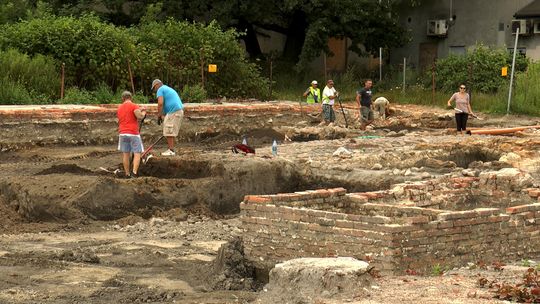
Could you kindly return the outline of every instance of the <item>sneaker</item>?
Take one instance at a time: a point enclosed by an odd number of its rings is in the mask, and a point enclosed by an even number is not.
[[[328,124],[329,127],[333,127],[334,125],[334,123],[332,122]]]
[[[324,126],[326,123],[327,122],[323,121],[318,125],[320,126]]]
[[[176,154],[173,150],[169,149],[161,153],[162,156],[175,156]]]
[[[138,178],[139,177],[138,173],[136,173],[132,172],[131,174],[131,178]]]

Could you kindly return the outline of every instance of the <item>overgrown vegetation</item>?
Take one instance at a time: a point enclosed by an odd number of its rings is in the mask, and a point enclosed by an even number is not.
[[[80,17],[59,17],[44,13],[44,16],[1,26],[0,31],[0,58],[3,83],[9,83],[0,96],[0,103],[35,103],[38,95],[43,103],[59,98],[61,64],[65,62],[65,79],[66,91],[64,103],[72,100],[80,102],[85,98],[96,95],[96,99],[85,101],[90,103],[107,101],[111,97],[105,93],[131,88],[129,68],[134,76],[135,88],[149,94],[152,79],[159,78],[180,92],[186,91],[189,95],[186,101],[198,102],[209,96],[248,97],[265,98],[267,84],[256,65],[247,61],[243,50],[237,42],[238,34],[232,30],[224,31],[214,22],[207,25],[169,20],[162,22],[153,21],[157,17],[147,16],[140,26],[128,29],[101,22],[97,16],[87,14]],[[210,75],[205,70],[209,63],[218,64],[218,73]]]
[[[58,94],[60,86],[60,82],[58,78],[57,62],[50,57],[39,54],[33,57],[23,54],[13,48],[6,51],[0,51],[0,88],[0,100],[5,104],[36,103],[46,103],[53,99]]]
[[[475,92],[486,93],[495,93],[505,86],[507,78],[501,76],[501,68],[505,66],[510,66],[512,62],[512,55],[504,49],[489,48],[482,45],[477,45],[464,55],[453,55],[437,60],[435,67],[436,89],[441,91],[450,92],[457,89],[460,84],[464,83]],[[521,55],[516,57],[516,72],[522,72],[526,70],[528,63],[528,59]],[[428,88],[431,86],[431,71],[428,71],[424,82]]]

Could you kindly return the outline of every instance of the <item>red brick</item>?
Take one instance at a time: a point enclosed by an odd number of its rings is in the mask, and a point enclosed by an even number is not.
[[[272,201],[272,199],[268,197],[265,197],[253,195],[246,195],[244,198],[244,202],[247,203],[264,204],[271,203]]]

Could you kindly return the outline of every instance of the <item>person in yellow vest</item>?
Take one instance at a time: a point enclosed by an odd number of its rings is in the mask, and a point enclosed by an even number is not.
[[[316,80],[313,80],[310,87],[304,92],[303,96],[306,97],[306,101],[308,104],[319,103],[321,99],[321,95],[320,90],[317,86],[318,84]]]

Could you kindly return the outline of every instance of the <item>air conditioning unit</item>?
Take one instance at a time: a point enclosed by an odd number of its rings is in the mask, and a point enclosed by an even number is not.
[[[447,34],[448,29],[448,25],[447,20],[443,19],[438,19],[440,20],[428,20],[427,23],[427,35],[430,36],[434,36],[445,37]]]
[[[540,34],[540,22],[539,20],[535,20],[533,24],[533,33],[536,34]]]
[[[531,20],[512,20],[512,34],[515,35],[516,33],[516,31],[519,27],[519,35],[527,35],[531,33],[531,30],[532,24]]]

